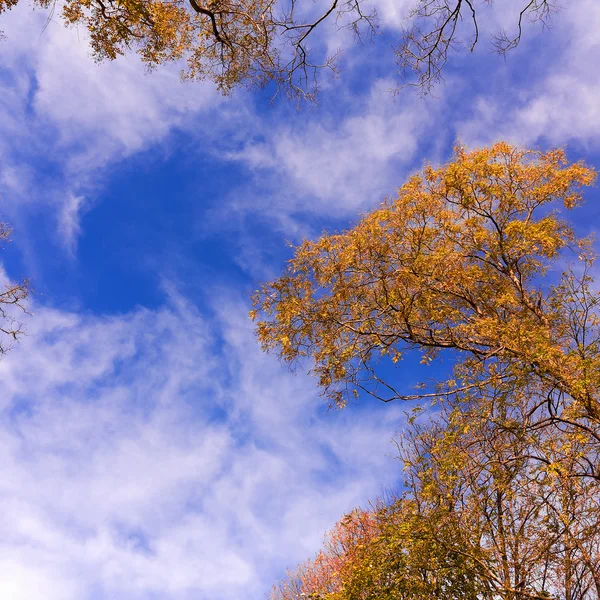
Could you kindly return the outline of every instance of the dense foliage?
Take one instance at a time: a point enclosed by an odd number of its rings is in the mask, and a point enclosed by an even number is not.
[[[600,299],[591,276],[594,259],[589,240],[580,239],[556,209],[576,207],[581,202],[580,188],[594,183],[595,172],[581,163],[568,164],[562,151],[534,152],[499,143],[489,148],[470,152],[458,147],[453,161],[439,168],[428,166],[399,189],[397,197],[363,218],[353,229],[299,245],[283,276],[263,286],[254,297],[258,336],[265,350],[274,351],[289,364],[308,357],[326,396],[339,406],[362,391],[386,401],[406,399],[436,404],[435,417],[413,416],[398,443],[405,470],[405,489],[394,502],[377,502],[371,510],[350,514],[335,527],[321,553],[274,589],[273,600],[288,600],[302,594],[329,600],[440,598],[522,600],[551,598],[573,600],[600,599]],[[443,352],[453,358],[454,372],[431,388],[408,394],[400,389],[392,366],[410,352],[420,353],[425,364],[434,363]],[[369,523],[357,532],[356,523]]]
[[[388,502],[378,501],[369,510],[353,512],[340,521],[327,537],[324,549],[313,559],[292,572],[272,590],[271,600],[285,600],[308,597],[326,600],[417,600],[422,598],[512,600],[541,599],[592,600],[600,598],[600,482],[592,478],[574,476],[569,467],[581,457],[583,448],[558,432],[545,429],[537,435],[518,434],[506,423],[501,402],[483,417],[480,406],[464,400],[425,424],[415,421],[405,430],[399,443],[405,470],[405,489],[400,497]]]
[[[479,389],[491,384],[510,388],[538,385],[575,419],[600,421],[600,354],[597,306],[599,297],[591,291],[589,269],[594,262],[587,240],[578,240],[571,226],[559,217],[556,207],[575,208],[581,199],[578,189],[594,182],[595,172],[581,163],[567,164],[563,151],[533,152],[498,143],[491,148],[469,152],[457,147],[455,160],[437,169],[428,166],[399,189],[397,197],[363,218],[353,229],[299,245],[283,276],[265,286],[255,294],[253,316],[263,349],[276,352],[288,363],[309,356],[314,362],[313,370],[327,397],[339,405],[362,390],[382,400],[424,398]],[[413,395],[396,389],[395,381],[382,376],[381,363],[400,361],[406,352],[420,350],[424,363],[432,363],[441,352],[452,352],[460,359],[453,376],[434,390]],[[575,270],[567,268],[560,281],[547,281],[547,270],[558,266],[563,250],[579,261]]]

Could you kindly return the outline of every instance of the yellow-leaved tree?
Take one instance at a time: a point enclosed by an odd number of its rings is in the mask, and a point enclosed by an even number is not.
[[[265,351],[273,351],[289,363],[308,357],[326,397],[339,406],[362,390],[384,401],[441,398],[459,394],[484,395],[489,388],[532,399],[524,391],[534,389],[538,404],[529,408],[544,422],[574,427],[600,443],[600,357],[599,299],[589,272],[594,260],[588,240],[578,239],[570,224],[559,216],[558,209],[572,209],[581,203],[580,188],[593,184],[596,172],[582,163],[568,163],[562,150],[539,152],[498,143],[489,148],[472,151],[457,147],[452,161],[438,168],[427,166],[399,189],[397,196],[366,216],[352,229],[301,244],[281,277],[263,286],[253,297],[258,337]],[[454,372],[436,385],[413,392],[402,388],[402,380],[391,367],[408,352],[421,352],[422,362],[431,363],[442,353],[449,354],[455,365]]]
[[[372,509],[353,513],[336,525],[318,556],[292,572],[272,590],[272,600],[291,600],[302,595],[323,600],[403,600],[427,598],[475,600],[599,600],[600,589],[600,298],[591,275],[594,259],[590,240],[580,239],[558,210],[579,206],[582,187],[593,184],[596,172],[582,163],[569,163],[562,151],[537,152],[501,143],[472,152],[457,146],[453,160],[438,168],[427,166],[398,190],[397,196],[364,217],[350,230],[300,244],[283,275],[255,292],[253,316],[263,349],[275,352],[288,363],[308,358],[326,396],[337,406],[363,391],[383,400],[437,401],[439,409],[429,419],[418,410],[409,418],[398,444],[404,467],[404,488],[396,501],[375,503]],[[394,367],[406,354],[417,352],[427,365],[446,355],[454,369],[433,384],[414,392],[402,389],[402,376]]]
[[[369,510],[355,510],[340,521],[327,536],[324,546],[315,558],[292,570],[272,589],[271,600],[297,600],[302,597],[324,600],[534,600],[598,600],[600,596],[600,481],[593,478],[573,476],[568,464],[585,454],[590,461],[599,458],[556,429],[529,431],[508,427],[503,401],[485,402],[486,416],[481,415],[481,405],[463,397],[454,407],[444,406],[436,418],[424,423],[418,420],[406,426],[399,444],[404,465],[404,492],[396,499],[375,502]]]
[[[271,82],[290,96],[313,99],[318,86],[317,73],[322,69],[335,71],[337,53],[330,56],[315,51],[314,35],[327,22],[351,28],[358,36],[376,33],[376,12],[363,0],[329,0],[322,5],[296,0],[155,0],[65,0],[57,6],[56,0],[29,0],[34,7],[58,12],[67,25],[82,25],[89,31],[93,53],[96,59],[111,59],[134,49],[150,67],[172,60],[186,59],[187,63],[186,75],[192,78],[212,79],[224,93],[239,85],[262,86]],[[413,8],[407,15],[406,28],[395,49],[397,66],[416,75],[415,84],[425,93],[439,80],[451,51],[463,44],[472,51],[480,38],[478,21],[479,3],[469,0],[416,0]],[[519,44],[525,19],[547,22],[554,9],[551,0],[526,0],[515,14],[515,27],[512,36],[502,32],[494,35],[496,49],[503,53]],[[18,4],[19,0],[0,0],[0,13]],[[470,24],[468,33],[459,25],[464,19]]]

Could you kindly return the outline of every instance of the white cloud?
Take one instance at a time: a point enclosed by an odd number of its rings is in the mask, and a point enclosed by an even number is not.
[[[250,598],[265,593],[276,574],[316,549],[324,530],[345,510],[373,495],[400,475],[386,452],[400,418],[399,407],[356,415],[351,412],[322,414],[310,379],[290,374],[260,352],[249,329],[243,306],[218,298],[219,313],[210,328],[193,307],[172,292],[169,305],[155,312],[142,309],[120,317],[85,317],[38,307],[26,339],[0,363],[4,390],[0,428],[0,462],[3,467],[0,494],[3,505],[0,547],[0,592],[11,599],[162,598]]]
[[[239,152],[229,154],[230,158],[240,160],[255,171],[257,184],[264,187],[268,181],[271,188],[259,206],[239,202],[237,206],[242,210],[270,209],[280,219],[294,213],[311,213],[324,216],[344,217],[356,214],[358,210],[375,206],[401,184],[407,171],[414,167],[416,158],[424,142],[431,143],[423,133],[435,123],[444,101],[427,101],[409,93],[396,102],[390,91],[395,85],[391,80],[376,80],[365,97],[357,97],[342,111],[335,113],[336,119],[324,118],[316,122],[300,122],[295,127],[283,125],[274,129],[265,129],[263,142],[249,144]],[[254,192],[252,198],[261,198],[261,193]],[[236,199],[246,195],[236,193]]]
[[[107,166],[166,139],[168,134],[185,122],[189,127],[198,116],[217,107],[222,99],[211,84],[180,82],[178,65],[167,65],[149,74],[134,54],[98,65],[91,58],[85,32],[65,28],[58,18],[44,27],[48,12],[31,10],[24,3],[1,16],[7,39],[1,43],[3,68],[3,93],[0,99],[0,180],[5,201],[4,212],[20,213],[26,203],[54,205],[57,211],[58,230],[66,248],[72,252],[79,229],[79,215],[85,203],[74,200],[95,192]]]
[[[376,0],[372,3],[377,13],[380,22],[383,27],[398,31],[409,24],[408,19],[411,9],[413,9],[416,3],[412,0]]]
[[[81,230],[79,216],[80,218],[80,212],[85,203],[85,197],[79,196],[69,193],[60,210],[58,227],[60,236],[63,241],[64,246],[68,249],[71,254],[74,254],[76,243]]]

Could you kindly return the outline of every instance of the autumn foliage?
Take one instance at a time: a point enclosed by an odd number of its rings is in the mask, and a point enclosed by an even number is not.
[[[225,94],[237,85],[260,86],[273,82],[277,90],[295,98],[314,99],[321,70],[336,72],[339,52],[314,51],[328,45],[321,40],[315,44],[315,35],[328,23],[351,29],[360,38],[377,32],[376,12],[364,0],[331,0],[323,5],[292,0],[281,2],[270,0],[211,0],[207,2],[196,0],[66,0],[58,6],[54,0],[30,0],[33,7],[49,10],[52,17],[55,10],[67,25],[82,26],[88,30],[93,54],[97,60],[112,59],[131,51],[136,51],[150,68],[169,61],[185,60],[184,76],[196,79],[211,79]],[[407,15],[407,27],[395,48],[396,62],[401,69],[416,74],[416,84],[425,94],[439,80],[450,53],[462,45],[474,48],[479,38],[478,16],[481,9],[467,0],[416,0]],[[494,37],[496,49],[502,53],[518,45],[522,35],[524,20],[536,20],[546,24],[555,8],[550,0],[524,1],[512,37],[502,32]],[[473,34],[467,42],[456,25],[464,20],[469,21]],[[19,0],[0,0],[0,13],[15,6]]]
[[[365,511],[357,509],[346,515],[326,537],[323,550],[318,553],[315,558],[300,565],[293,571],[288,572],[286,578],[273,588],[272,595],[272,600],[285,600],[304,596],[309,597],[316,594],[323,596],[336,593],[343,585],[348,571],[362,557],[365,547],[375,539],[379,532],[379,526],[377,515],[372,511]]]
[[[590,277],[585,273],[592,260],[586,241],[578,239],[570,225],[559,216],[557,208],[573,209],[581,202],[580,187],[592,184],[596,173],[581,163],[568,164],[562,151],[534,152],[499,143],[490,148],[470,152],[458,147],[453,161],[437,169],[428,165],[399,189],[397,196],[363,218],[353,229],[299,245],[283,276],[263,286],[254,296],[256,331],[265,351],[273,351],[290,363],[309,356],[314,362],[313,370],[326,396],[339,406],[361,390],[385,401],[456,393],[492,382],[516,380],[526,373],[572,399],[581,413],[596,420],[600,417],[598,399],[600,368],[596,307],[597,297],[589,289]],[[430,363],[442,352],[452,351],[461,360],[453,376],[432,391],[414,394],[399,390],[395,381],[381,378],[378,368],[384,361],[396,362],[410,351],[421,351],[423,362]],[[551,285],[546,276],[548,269],[556,267],[564,250],[580,262],[579,271],[569,272]]]
[[[539,460],[540,455],[564,454],[561,436],[552,435],[554,440],[522,437],[518,439],[494,420],[500,415],[494,413],[480,419],[468,404],[460,404],[427,422],[415,421],[407,427],[398,441],[405,472],[405,488],[401,496],[389,502],[377,501],[369,510],[350,513],[333,528],[316,558],[301,565],[272,589],[271,600],[295,600],[299,598],[317,598],[323,600],[416,600],[428,599],[517,600],[538,599],[597,600],[600,596],[600,486],[597,480],[577,477]],[[566,454],[577,454],[573,447]]]
[[[563,151],[536,152],[498,143],[490,148],[472,151],[457,147],[453,161],[438,168],[427,166],[400,188],[396,197],[366,216],[351,230],[300,244],[282,277],[263,286],[253,297],[258,336],[265,350],[275,352],[289,364],[308,358],[326,397],[339,406],[363,391],[382,400],[420,400],[397,442],[404,469],[404,488],[394,502],[376,502],[373,508],[340,521],[327,540],[358,540],[339,556],[328,543],[318,557],[291,574],[274,592],[276,600],[296,598],[291,591],[328,600],[407,599],[534,599],[597,600],[600,595],[600,301],[591,274],[594,258],[589,240],[580,239],[559,211],[579,206],[582,187],[593,184],[596,172],[582,163],[568,163]],[[397,367],[406,354],[417,352],[427,366],[444,354],[451,358],[452,372],[434,384],[405,392]],[[370,523],[367,536],[352,535],[356,515]],[[433,403],[436,412],[424,412]]]

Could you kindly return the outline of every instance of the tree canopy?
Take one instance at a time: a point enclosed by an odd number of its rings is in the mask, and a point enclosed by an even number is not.
[[[303,597],[324,600],[421,600],[425,598],[445,600],[542,600],[546,599],[593,600],[600,598],[600,481],[570,476],[567,463],[580,452],[557,431],[516,438],[506,426],[500,407],[484,416],[468,402],[460,402],[429,421],[415,420],[404,431],[399,443],[404,469],[404,491],[396,498],[375,501],[369,509],[353,511],[342,519],[327,536],[323,548],[316,557],[293,570],[272,590],[271,600],[296,600]],[[537,461],[535,455],[541,452],[547,457],[560,453],[565,470]]]
[[[335,526],[319,556],[291,572],[273,591],[272,600],[288,600],[303,595],[324,600],[409,599],[417,598],[515,600],[600,599],[600,295],[593,289],[591,240],[579,238],[558,209],[573,209],[581,203],[581,188],[593,184],[596,172],[582,163],[569,163],[561,149],[542,153],[501,143],[471,152],[457,146],[454,159],[438,168],[427,165],[398,190],[397,196],[362,218],[354,228],[300,244],[282,276],[255,293],[253,313],[262,347],[290,363],[309,358],[325,395],[337,406],[363,391],[381,400],[421,400],[397,442],[404,468],[404,489],[393,501],[376,501],[369,510],[354,512]],[[418,352],[426,365],[449,353],[453,370],[446,378],[412,393],[403,390],[393,367],[408,353]],[[433,417],[422,413],[427,402],[439,403]]]
[[[469,152],[457,146],[454,160],[438,168],[427,166],[400,188],[396,197],[363,218],[353,229],[300,244],[282,277],[264,285],[254,296],[256,329],[264,350],[274,351],[289,364],[308,356],[325,395],[339,406],[362,390],[384,401],[433,397],[501,384],[513,388],[538,383],[543,390],[559,396],[578,416],[600,422],[600,355],[598,321],[598,295],[591,290],[589,268],[594,260],[587,240],[578,240],[572,227],[557,214],[558,205],[570,210],[581,202],[580,187],[593,184],[595,171],[581,163],[568,164],[563,151],[536,152],[498,143],[489,148]],[[383,365],[400,361],[407,351],[421,351],[423,363],[431,363],[440,353],[451,351],[458,360],[453,376],[432,389],[413,394],[400,390],[393,377],[384,377]],[[558,267],[565,250],[578,262],[576,271],[567,269],[559,280],[549,280],[548,269]]]
[[[131,50],[136,51],[147,65],[155,66],[168,61],[186,60],[186,77],[213,80],[224,93],[239,85],[262,86],[274,81],[278,89],[294,97],[313,98],[318,88],[318,72],[322,70],[336,71],[337,53],[327,56],[315,50],[314,37],[326,22],[334,21],[339,26],[350,27],[359,36],[377,33],[377,14],[362,0],[333,0],[319,6],[294,0],[277,3],[273,0],[212,0],[205,2],[194,0],[65,0],[60,7],[60,14],[66,25],[83,25],[89,32],[93,54],[97,60],[112,59]],[[417,76],[414,82],[424,93],[440,79],[451,52],[461,47],[473,50],[480,39],[479,14],[483,3],[472,0],[417,0],[407,16],[406,26],[395,47],[396,61],[401,70]],[[495,48],[503,53],[517,46],[521,38],[525,20],[547,22],[555,8],[549,0],[525,0],[516,14],[513,33],[497,32],[493,36]],[[55,0],[30,0],[34,7],[55,11]],[[20,0],[0,0],[0,13],[15,6]]]

